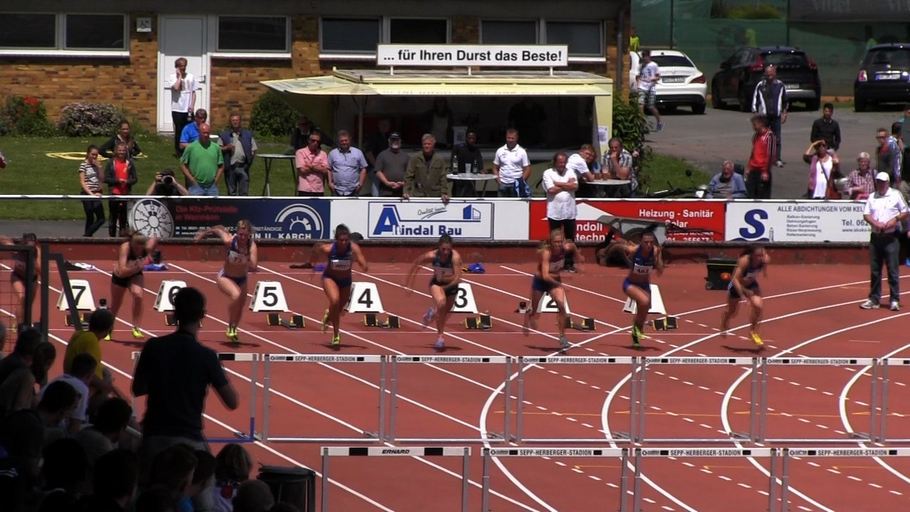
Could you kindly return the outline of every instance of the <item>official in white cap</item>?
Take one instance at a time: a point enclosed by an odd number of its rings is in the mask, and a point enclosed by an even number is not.
[[[878,172],[875,176],[875,192],[868,197],[864,209],[864,220],[871,226],[871,231],[869,248],[870,252],[871,272],[870,292],[867,300],[859,306],[863,309],[876,309],[880,308],[882,262],[887,265],[890,296],[890,311],[899,311],[899,238],[902,224],[908,217],[908,207],[899,191],[890,187],[890,178],[887,172]]]

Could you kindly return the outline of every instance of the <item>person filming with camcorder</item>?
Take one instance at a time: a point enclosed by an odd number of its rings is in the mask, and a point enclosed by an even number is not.
[[[155,174],[154,180],[146,191],[146,195],[155,196],[184,196],[188,195],[188,190],[175,179],[175,172],[171,169],[165,169]]]

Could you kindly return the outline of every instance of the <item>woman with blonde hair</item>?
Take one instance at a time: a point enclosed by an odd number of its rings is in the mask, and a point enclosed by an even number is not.
[[[151,262],[151,254],[157,246],[158,238],[149,238],[137,231],[132,231],[129,235],[128,240],[120,244],[118,251],[118,259],[111,277],[111,300],[110,311],[116,317],[123,302],[124,296],[128,289],[133,298],[133,305],[131,318],[132,324],[132,336],[137,339],[143,338],[141,327],[144,286],[143,270],[146,264]]]

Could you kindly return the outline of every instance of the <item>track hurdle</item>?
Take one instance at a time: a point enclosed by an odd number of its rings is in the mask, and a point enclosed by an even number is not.
[[[391,367],[390,376],[390,404],[389,425],[386,440],[401,442],[454,443],[480,443],[503,442],[509,440],[510,406],[510,384],[514,359],[510,356],[455,356],[433,355],[395,355],[390,358]],[[502,392],[504,407],[503,431],[499,433],[490,432],[488,438],[424,438],[410,437],[400,438],[396,436],[398,416],[397,412],[399,395],[398,389],[399,381],[399,365],[432,364],[437,365],[460,364],[483,365],[503,365],[505,373],[504,387]]]
[[[213,443],[251,443],[259,440],[256,431],[256,406],[258,365],[261,359],[260,354],[254,353],[241,353],[225,352],[221,353],[217,353],[218,360],[223,362],[226,361],[247,362],[251,363],[250,380],[249,418],[248,433],[238,430],[233,431],[234,437],[220,438],[206,438],[207,441]],[[141,352],[133,351],[132,358],[135,372],[135,367],[138,363]],[[134,411],[136,410],[135,396],[131,395],[131,405]]]
[[[628,474],[629,448],[596,447],[592,448],[568,447],[526,448],[492,448],[484,447],[483,451],[482,476],[482,512],[490,512],[489,494],[490,490],[490,463],[493,458],[524,457],[569,458],[575,457],[592,458],[621,458],[620,473],[620,512],[627,512],[626,501]]]
[[[321,447],[322,460],[321,511],[328,512],[329,457],[462,457],[461,492],[461,512],[468,512],[469,461],[471,453],[471,447],[405,447],[384,446],[380,447]]]
[[[263,375],[263,416],[261,437],[263,441],[295,443],[326,442],[371,443],[386,439],[385,429],[386,413],[385,396],[387,392],[386,375],[386,365],[387,355],[357,355],[297,354],[263,354],[263,361],[264,366]],[[378,422],[376,432],[361,430],[363,435],[359,437],[327,437],[277,436],[271,435],[270,402],[272,393],[279,393],[272,389],[272,365],[285,363],[312,363],[331,368],[333,364],[363,364],[379,366],[378,389]]]

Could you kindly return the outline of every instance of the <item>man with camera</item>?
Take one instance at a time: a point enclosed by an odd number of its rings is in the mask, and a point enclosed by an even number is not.
[[[175,179],[175,172],[171,169],[165,169],[155,174],[155,179],[150,185],[145,195],[152,196],[184,196],[188,195],[188,190]]]

